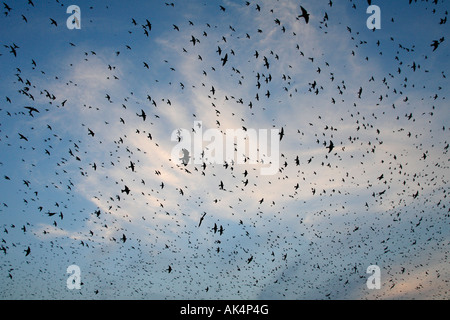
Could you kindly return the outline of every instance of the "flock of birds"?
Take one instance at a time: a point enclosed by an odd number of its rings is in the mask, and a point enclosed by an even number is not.
[[[445,37],[448,13],[444,1],[409,1],[409,7],[432,20],[441,34],[420,46],[385,34],[397,25],[394,17],[383,23],[382,30],[372,31],[342,22],[337,9],[349,5],[357,16],[373,1],[325,1],[316,9],[317,2],[246,1],[200,4],[211,10],[214,21],[202,21],[202,16],[180,10],[190,6],[179,2],[151,4],[177,21],[129,17],[124,38],[127,43],[117,43],[115,48],[87,48],[81,40],[65,39],[65,49],[75,61],[56,70],[24,50],[26,38],[3,44],[0,55],[3,70],[0,107],[1,193],[0,298],[74,297],[189,298],[364,298],[425,296],[438,299],[449,298],[449,206],[447,198],[448,140],[445,66],[433,57],[448,49]],[[259,165],[237,164],[230,160],[218,165],[203,157],[201,165],[189,163],[189,152],[180,155],[182,164],[170,159],[170,133],[183,125],[193,133],[200,129],[191,125],[198,119],[209,128],[275,128],[280,130],[280,168],[275,176],[260,176]],[[36,4],[30,1],[3,3],[2,24],[13,23],[31,29]],[[171,48],[170,56],[151,60],[140,55],[138,47],[150,42]],[[366,290],[366,267],[378,263],[382,269],[383,290]],[[82,290],[70,290],[65,287],[66,269],[71,264],[81,265]],[[332,43],[329,34],[339,34],[345,49],[334,48],[341,56],[320,50],[326,46],[312,41],[312,34]],[[53,33],[66,27],[58,17],[47,17],[43,27]],[[97,23],[88,15],[98,7],[81,8],[81,30]],[[74,65],[100,75],[72,79],[62,71],[75,77]],[[253,18],[250,24],[237,20],[235,14]],[[385,65],[385,70],[372,70],[371,62]],[[134,80],[145,88],[129,88]],[[116,5],[101,3],[107,12]]]

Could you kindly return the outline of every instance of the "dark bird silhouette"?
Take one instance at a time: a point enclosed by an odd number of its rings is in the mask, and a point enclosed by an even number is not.
[[[309,22],[309,17],[310,15],[304,7],[300,6],[300,7],[302,14],[297,17],[297,20],[299,20],[302,16],[305,20],[306,24],[310,23]]]
[[[144,122],[146,119],[146,114],[142,108],[141,110],[141,114],[136,113],[137,116],[142,118]]]
[[[5,9],[9,12],[13,9],[10,7],[9,6],[7,3],[3,2],[4,8]]]
[[[192,42],[192,43],[194,47],[196,43],[200,43],[199,39],[195,38],[192,34],[190,42]]]
[[[435,51],[444,40],[444,37],[440,38],[442,39],[437,40],[433,40],[432,44],[430,46],[434,47],[433,48],[433,52]]]
[[[223,66],[224,66],[228,60],[228,56],[226,53],[225,55],[222,59],[221,57],[222,65]]]
[[[200,219],[198,227],[200,227],[202,222],[203,222],[205,215],[206,217],[206,212],[204,212],[204,213]]]
[[[29,115],[33,117],[34,117],[33,113],[31,112],[35,112],[39,113],[39,110],[33,107],[27,106],[23,107],[27,109],[28,109]]]
[[[55,25],[55,27],[57,27],[57,23],[54,19],[50,18],[51,22],[51,25]]]
[[[146,19],[146,25],[145,25],[148,29],[150,32],[152,28],[152,26],[148,19]]]
[[[330,153],[331,153],[332,149],[333,151],[334,146],[333,142],[330,140],[329,146],[325,147],[330,150],[327,152]]]
[[[128,186],[125,185],[124,189],[120,191],[123,193],[125,192],[128,196],[130,192],[130,188],[129,190]]]
[[[280,142],[284,136],[284,129],[282,126],[281,129],[279,133],[278,132],[279,136]]]

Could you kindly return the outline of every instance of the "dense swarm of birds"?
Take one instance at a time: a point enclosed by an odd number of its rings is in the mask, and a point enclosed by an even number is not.
[[[449,298],[449,211],[447,179],[449,156],[447,86],[448,57],[446,1],[403,1],[405,17],[383,10],[382,30],[367,30],[365,8],[374,1],[273,1],[151,2],[160,15],[134,7],[121,11],[117,1],[95,3],[92,7],[81,7],[81,30],[68,30],[65,24],[67,4],[57,0],[50,4],[26,0],[3,2],[1,25],[14,27],[17,40],[4,35],[0,52],[2,75],[0,110],[0,219],[1,225],[0,298],[243,298],[304,299],[419,297]],[[204,156],[200,165],[189,162],[194,153],[183,149],[182,164],[171,159],[171,132],[184,127],[194,134],[204,128],[192,126],[198,120],[205,129],[256,128],[280,129],[279,167],[275,175],[262,176],[258,170],[265,164],[212,163]],[[81,290],[66,289],[67,267],[72,264],[81,266]],[[367,290],[367,266],[380,265],[382,289]],[[419,37],[401,38],[394,33],[409,24],[412,30],[428,31],[426,44]],[[36,25],[43,30],[48,43],[34,43]],[[430,24],[417,26],[405,16],[419,16]],[[46,6],[54,8],[46,14],[34,13]]]

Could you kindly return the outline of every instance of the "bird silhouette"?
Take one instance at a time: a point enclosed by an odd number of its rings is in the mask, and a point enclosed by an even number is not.
[[[309,18],[310,14],[308,12],[304,7],[300,6],[301,12],[301,16],[300,14],[297,18],[297,20],[301,18],[305,18],[304,19],[307,25],[309,22]]]
[[[198,227],[200,227],[201,223],[202,223],[205,216],[206,216],[206,212],[203,212],[205,213],[201,216]]]

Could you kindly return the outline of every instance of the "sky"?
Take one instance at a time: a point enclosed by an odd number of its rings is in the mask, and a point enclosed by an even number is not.
[[[0,299],[291,299],[449,299],[449,256],[450,241],[448,187],[449,168],[448,49],[448,1],[371,1],[380,8],[380,29],[368,29],[368,2],[347,0],[301,1],[76,1],[7,0],[1,4],[0,29],[0,226]],[[193,136],[211,129],[220,140],[229,130],[274,131],[276,139],[258,147],[257,159],[251,159],[249,149],[244,163],[227,159],[215,163],[207,156],[183,165],[172,153],[179,143],[170,137],[183,129]],[[69,5],[80,7],[80,29],[67,27]],[[368,289],[368,266],[379,266],[380,289]],[[66,269],[73,264],[79,267],[80,290],[67,284],[73,277]],[[191,146],[211,153],[215,144],[205,137]],[[264,146],[277,170],[265,175],[262,169],[268,167]],[[308,12],[308,23],[302,15],[301,6]]]

